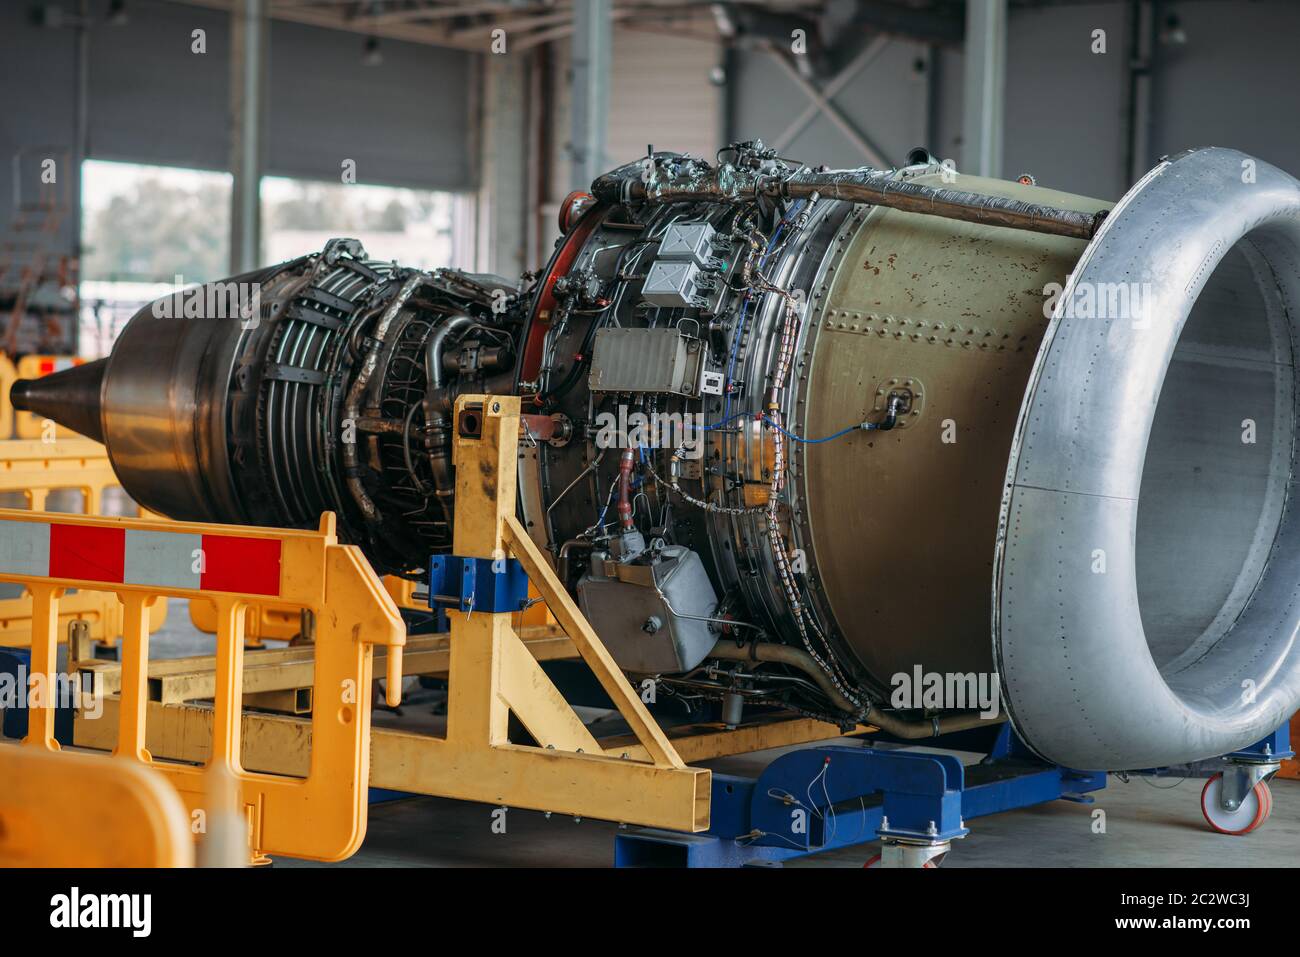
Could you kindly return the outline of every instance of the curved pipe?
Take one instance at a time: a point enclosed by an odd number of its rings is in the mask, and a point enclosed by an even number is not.
[[[362,361],[361,369],[348,391],[344,407],[344,419],[355,423],[360,417],[360,405],[380,358],[380,352],[395,319],[415,289],[429,278],[426,273],[416,272],[407,278],[394,298],[381,315],[374,330],[372,344]],[[375,522],[379,517],[378,509],[365,490],[361,480],[357,442],[342,442],[342,457],[346,473],[346,486],[366,521]]]
[[[723,639],[718,642],[706,657],[728,660],[779,663],[795,668],[812,678],[823,692],[843,711],[860,716],[859,720],[868,723],[893,736],[910,740],[927,738],[1002,722],[1006,717],[986,718],[975,712],[953,712],[924,721],[910,721],[880,710],[872,704],[863,712],[839,692],[826,674],[806,652],[793,646],[764,642],[754,642],[738,647],[732,639]]]
[[[451,448],[444,431],[447,424],[442,408],[445,403],[443,352],[447,340],[453,333],[471,326],[475,320],[464,314],[450,317],[429,336],[425,350],[426,393],[423,402],[425,421],[429,436],[428,457],[433,479],[434,494],[440,503],[445,517],[450,521],[452,516],[451,501],[454,495],[454,485],[451,473]]]
[[[457,315],[450,318],[438,327],[430,336],[426,344],[426,377],[427,381],[426,406],[426,420],[432,422],[436,414],[433,404],[436,400],[436,392],[443,387],[443,376],[442,361],[445,342],[450,335],[473,324],[474,320],[469,315]]]

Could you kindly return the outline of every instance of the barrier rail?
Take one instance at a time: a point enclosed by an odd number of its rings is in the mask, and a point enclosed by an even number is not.
[[[189,598],[202,594],[216,600],[218,611],[216,678],[208,766],[221,765],[236,778],[250,829],[249,845],[255,854],[277,854],[328,861],[345,859],[361,845],[366,823],[373,646],[386,645],[389,705],[399,704],[405,632],[397,607],[357,548],[338,544],[333,514],[323,515],[319,531],[298,531],[0,510],[0,580],[24,583],[34,597],[27,747],[57,753],[54,727],[59,605],[67,587],[113,592],[125,606],[116,757],[152,766],[174,786],[191,812],[204,810],[204,769],[154,761],[146,747],[148,691],[148,606],[165,596]],[[246,605],[252,601],[312,610],[316,623],[311,752],[306,778],[244,771],[241,761],[243,638]]]
[[[258,647],[265,639],[289,641],[298,636],[302,629],[301,613],[289,610],[253,605],[248,608],[245,632],[249,647]],[[399,607],[427,612],[429,608],[428,600],[415,597],[416,584],[412,581],[394,576],[387,576],[383,579],[385,587]],[[529,598],[540,599],[515,616],[516,627],[534,627],[554,624],[555,620],[534,586],[530,585]],[[190,622],[199,630],[210,634],[215,633],[217,624],[216,609],[212,602],[205,599],[192,599],[189,604]]]
[[[32,511],[43,511],[51,493],[70,490],[81,493],[83,514],[97,515],[102,511],[106,490],[119,486],[103,445],[79,436],[48,442],[26,439],[0,441],[0,494],[22,494]],[[67,595],[60,608],[60,636],[72,620],[83,620],[89,623],[91,638],[110,646],[121,635],[123,626],[122,606],[113,594],[89,590]],[[28,647],[31,642],[32,601],[29,595],[0,599],[0,647]],[[166,620],[166,603],[157,603],[149,612],[150,631],[157,631]],[[0,387],[7,401],[8,391],[0,371]]]
[[[304,624],[302,610],[286,609],[253,604],[246,609],[245,633],[246,645],[249,649],[261,648],[264,639],[290,641],[302,635]],[[415,583],[393,576],[383,578],[384,586],[399,607],[427,611],[429,603],[414,598]],[[196,598],[189,601],[190,622],[200,631],[210,634],[216,633],[218,619],[216,605],[206,598]]]

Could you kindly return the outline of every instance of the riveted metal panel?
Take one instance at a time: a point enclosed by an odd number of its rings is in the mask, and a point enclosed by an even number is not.
[[[875,208],[846,240],[818,308],[802,371],[802,435],[826,436],[854,423],[882,418],[883,396],[902,387],[916,397],[900,428],[886,432],[855,432],[839,440],[800,448],[815,575],[846,644],[877,683],[887,686],[891,676],[919,664],[936,671],[991,671],[990,598],[998,509],[1016,418],[1044,328],[1045,285],[1063,282],[1086,245],[1080,241]],[[1069,208],[1095,210],[1104,203],[1042,189],[962,176],[957,187]]]

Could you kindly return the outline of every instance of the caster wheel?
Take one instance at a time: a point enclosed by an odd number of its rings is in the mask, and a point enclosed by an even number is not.
[[[882,854],[876,854],[865,862],[863,868],[882,868]],[[928,860],[923,865],[923,869],[937,869],[938,865],[932,860]]]
[[[1217,773],[1206,782],[1201,795],[1201,804],[1203,815],[1212,829],[1219,833],[1237,836],[1247,834],[1260,827],[1270,816],[1272,808],[1271,791],[1266,781],[1259,781],[1245,797],[1237,809],[1229,810],[1222,807],[1220,800],[1223,777],[1222,773]]]

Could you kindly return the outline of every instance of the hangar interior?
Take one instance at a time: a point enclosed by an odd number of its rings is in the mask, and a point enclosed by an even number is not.
[[[0,5],[1,144],[13,188],[0,192],[2,353],[0,529],[0,665],[16,676],[62,674],[108,692],[90,704],[3,706],[5,735],[41,752],[17,805],[64,781],[122,790],[127,809],[226,807],[197,849],[200,864],[443,866],[1290,866],[1300,831],[1300,792],[1286,729],[1299,701],[1294,348],[1300,333],[1300,130],[1294,123],[1300,5],[1278,0],[42,0]],[[889,705],[911,670],[1002,681],[996,722],[969,701]],[[701,417],[672,448],[600,443],[597,420],[633,412]],[[89,826],[148,829],[128,863],[194,863],[193,841],[110,817]],[[0,862],[120,865],[52,832],[32,858],[0,834]],[[221,281],[257,288],[251,323],[185,299]],[[1133,291],[1132,315],[1069,314],[1086,284]],[[132,754],[140,765],[119,781],[78,757],[83,750]]]

